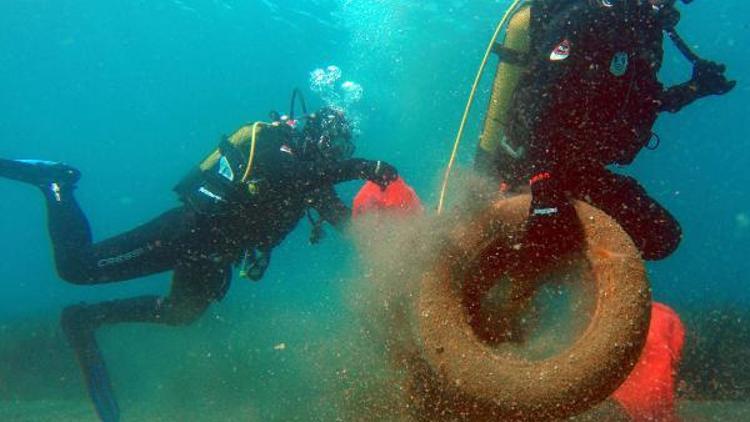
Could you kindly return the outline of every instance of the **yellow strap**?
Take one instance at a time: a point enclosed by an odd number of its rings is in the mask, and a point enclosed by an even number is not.
[[[273,125],[268,123],[258,121],[253,124],[251,131],[251,142],[249,154],[246,169],[242,178],[242,182],[246,183],[251,173],[255,152],[256,146],[257,134],[257,130],[260,125],[269,126]]]
[[[487,63],[492,52],[497,39],[500,34],[505,27],[509,18],[525,0],[515,0],[510,7],[506,10],[505,14],[499,23],[491,39],[479,68],[474,82],[462,117],[448,164],[446,168],[439,197],[437,211],[438,215],[442,213],[450,174],[455,163],[458,150],[472,104]]]

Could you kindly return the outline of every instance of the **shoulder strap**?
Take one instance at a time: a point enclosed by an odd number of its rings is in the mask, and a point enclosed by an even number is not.
[[[496,43],[493,47],[493,53],[497,54],[502,61],[512,64],[519,65],[523,65],[528,64],[529,56],[534,50],[534,46],[539,45],[539,40],[544,38],[544,34],[548,29],[548,25],[552,19],[562,13],[566,13],[565,8],[572,5],[579,4],[589,0],[528,0],[527,4],[530,9],[531,18],[528,30],[531,44],[530,51],[523,52],[508,47],[502,43]]]
[[[530,29],[531,49],[534,50],[534,47],[539,45],[545,34],[549,30],[549,26],[552,20],[558,17],[562,14],[569,14],[572,6],[584,4],[590,0],[531,0],[531,16]]]
[[[528,56],[527,54],[514,49],[508,48],[502,44],[498,43],[495,43],[492,49],[492,52],[498,55],[500,59],[504,62],[516,65],[524,65],[528,63]]]

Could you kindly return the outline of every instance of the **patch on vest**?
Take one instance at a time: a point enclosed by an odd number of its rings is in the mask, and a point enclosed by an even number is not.
[[[566,38],[556,46],[553,50],[550,55],[550,61],[561,61],[566,59],[569,57],[571,48],[570,42]]]
[[[234,173],[228,160],[225,156],[221,156],[219,163],[219,174],[230,181],[234,181]]]
[[[610,67],[610,71],[614,76],[619,77],[623,76],[627,72],[629,61],[627,52],[617,52],[613,57],[611,61]]]
[[[290,155],[294,155],[292,150],[289,146],[284,144],[280,147],[280,151]]]

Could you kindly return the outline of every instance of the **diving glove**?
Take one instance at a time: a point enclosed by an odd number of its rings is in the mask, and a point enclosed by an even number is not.
[[[580,237],[580,228],[575,208],[557,181],[549,172],[541,172],[531,178],[530,182],[532,194],[530,213],[526,226],[526,233],[524,241],[525,247],[533,249],[534,254],[538,255],[540,259],[559,256],[568,252],[578,246]]]
[[[736,81],[727,79],[724,73],[726,69],[725,65],[706,60],[701,60],[696,62],[693,69],[693,73],[691,81],[691,86],[695,91],[696,97],[702,97],[710,95],[722,95],[727,93],[735,87]]]
[[[552,177],[552,174],[548,172],[540,172],[532,177],[529,182],[532,194],[530,213],[530,218],[541,217],[554,218],[569,212],[572,206],[563,191],[558,185],[558,181]]]
[[[385,161],[378,160],[376,161],[370,161],[367,163],[367,167],[365,171],[365,175],[366,179],[378,185],[383,189],[387,188],[389,184],[396,180],[398,177],[398,172],[395,167],[385,162]]]

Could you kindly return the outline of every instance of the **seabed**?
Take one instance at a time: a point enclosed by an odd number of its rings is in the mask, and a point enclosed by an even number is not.
[[[98,422],[90,403],[83,401],[53,401],[41,400],[32,401],[0,402],[0,420],[7,421],[26,422],[67,421]],[[201,410],[192,408],[185,411],[182,415],[173,413],[166,415],[162,412],[132,404],[123,411],[123,420],[164,422],[180,420],[210,421],[239,421],[248,422],[266,420],[254,414],[253,409],[234,408],[208,409]],[[683,422],[722,421],[739,421],[750,420],[750,402],[730,401],[707,401],[703,402],[686,400],[678,403],[680,416]],[[305,420],[305,410],[300,407],[300,415],[298,420]],[[361,420],[369,420],[373,415],[363,414]]]

